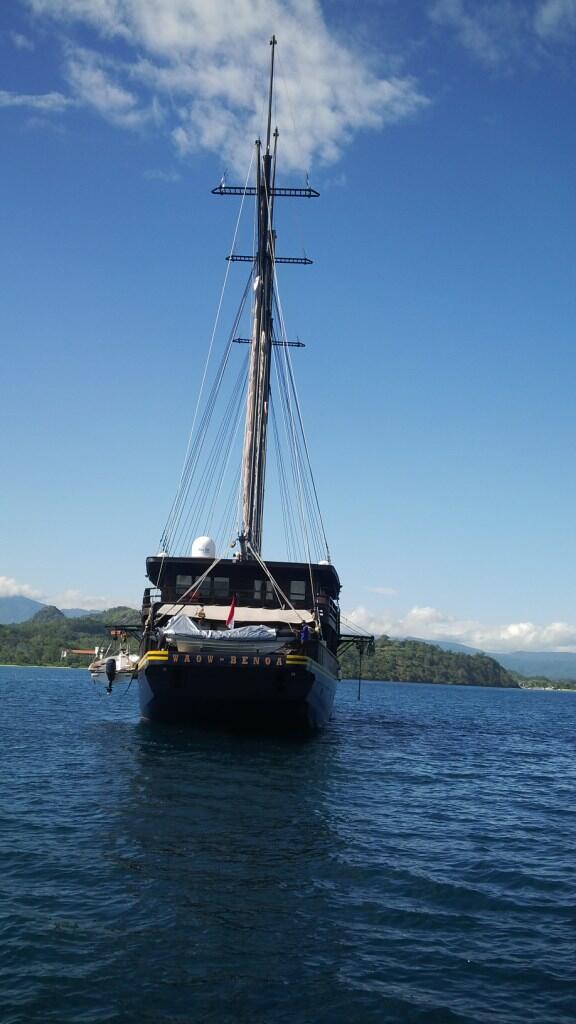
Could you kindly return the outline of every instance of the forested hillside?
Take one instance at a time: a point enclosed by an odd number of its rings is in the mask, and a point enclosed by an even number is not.
[[[469,655],[445,651],[434,645],[414,640],[398,640],[383,636],[377,640],[374,655],[363,657],[362,673],[363,678],[395,681],[441,683],[464,685],[507,687],[518,687],[518,681],[493,659],[483,654]],[[358,654],[350,649],[342,658],[342,677],[356,678],[358,674]]]
[[[61,658],[62,650],[73,648],[93,648],[97,646],[107,646],[112,641],[106,623],[138,623],[140,614],[133,609],[121,607],[110,609],[102,613],[81,618],[68,619],[58,608],[46,606],[31,619],[21,624],[0,625],[0,664],[79,666],[86,666],[89,660],[87,656],[69,654],[64,662]]]

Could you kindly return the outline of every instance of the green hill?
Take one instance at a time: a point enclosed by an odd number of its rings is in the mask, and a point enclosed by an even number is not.
[[[65,614],[55,606],[45,606],[34,615],[30,621],[37,626],[41,625],[45,623],[53,622],[65,619]]]
[[[0,625],[0,664],[61,666],[65,664],[71,666],[87,666],[88,656],[69,655],[64,663],[61,659],[62,650],[71,648],[92,649],[96,646],[107,646],[112,641],[106,623],[138,624],[140,620],[139,612],[127,607],[114,608],[98,614],[70,619],[54,607],[44,607],[31,620],[18,624]]]
[[[415,640],[396,640],[383,635],[376,642],[374,655],[363,658],[362,674],[365,679],[423,683],[442,683],[462,685],[488,686],[518,688],[519,682],[492,658],[482,654],[469,655],[441,650],[438,646]],[[358,677],[358,653],[351,649],[342,657],[342,674],[345,679]]]

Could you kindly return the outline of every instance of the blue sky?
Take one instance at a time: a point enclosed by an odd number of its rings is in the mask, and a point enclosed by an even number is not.
[[[341,2],[237,0],[20,0],[0,9],[1,233],[3,388],[0,594],[22,593],[70,606],[99,607],[140,600],[146,554],[155,552],[179,476],[237,210],[236,202],[209,196],[225,170],[231,183],[244,177],[254,137],[264,129],[262,101],[271,31],[278,35],[278,120],[284,181],[302,184],[307,173],[322,197],[278,212],[279,249],[313,256],[311,269],[286,268],[281,283],[289,333],[306,339],[307,349],[293,355],[332,555],[343,581],[342,606],[351,618],[378,631],[460,640],[490,649],[576,649],[574,514],[575,256],[575,88],[576,0],[471,3],[464,0]]]

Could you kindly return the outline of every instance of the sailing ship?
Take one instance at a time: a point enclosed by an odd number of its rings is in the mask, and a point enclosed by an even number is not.
[[[227,261],[251,263],[242,309],[252,294],[250,338],[235,337],[241,314],[237,314],[222,363],[228,364],[232,343],[246,344],[246,387],[233,387],[222,425],[206,457],[207,468],[200,472],[200,452],[206,448],[215,396],[222,383],[221,365],[187,455],[180,485],[157,555],[146,558],[146,572],[150,584],[144,591],[142,610],[143,633],[137,670],[141,715],[146,720],[302,731],[321,730],[331,715],[339,673],[338,653],[346,643],[365,648],[373,638],[342,633],[339,603],[340,579],[330,557],[316,495],[288,349],[303,345],[287,340],[277,289],[276,269],[279,264],[310,264],[308,257],[283,257],[276,255],[275,206],[277,197],[314,198],[320,194],[307,184],[301,188],[279,187],[275,181],[279,130],[271,131],[276,37],[272,39],[266,141],[255,141],[255,183],[228,187],[224,178],[213,194],[255,198],[254,252],[246,257],[231,251]],[[298,510],[296,525],[286,527],[299,535],[305,557],[271,560],[262,556],[267,448],[275,401],[279,401],[291,450],[288,458]],[[245,399],[235,536],[218,555],[214,538],[207,530],[195,539],[190,554],[175,554],[176,541],[187,501],[204,510],[209,486],[220,493],[238,428],[234,426],[239,394],[245,391]],[[320,538],[322,557],[312,556],[311,534]],[[286,485],[288,470],[281,456],[277,476]],[[274,360],[278,383],[276,399],[271,384]],[[223,464],[221,481],[216,470],[219,457]],[[310,509],[316,518],[311,525],[305,517]]]

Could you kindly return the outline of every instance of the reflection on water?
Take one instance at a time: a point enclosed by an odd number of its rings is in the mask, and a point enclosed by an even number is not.
[[[81,673],[0,671],[5,719],[1,803],[4,842],[0,854],[0,884],[5,911],[1,933],[6,956],[0,968],[1,1022],[202,1021],[371,1022],[438,1021],[565,1022],[574,1008],[572,853],[576,830],[569,791],[574,779],[572,739],[576,708],[574,696],[366,684],[360,703],[354,686],[342,686],[335,719],[321,737],[296,741],[227,735],[137,723],[136,695],[101,701]]]

